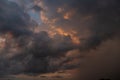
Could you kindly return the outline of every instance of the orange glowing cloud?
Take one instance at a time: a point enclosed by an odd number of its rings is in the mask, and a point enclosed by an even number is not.
[[[76,11],[77,10],[72,9],[74,10],[66,11],[68,12],[64,13],[63,18],[67,20],[68,20],[75,15]]]
[[[2,49],[6,46],[6,42],[13,38],[13,36],[11,32],[7,32],[6,34],[2,35],[1,34],[0,41],[0,48]]]
[[[52,35],[52,37],[57,34],[59,34],[65,36],[70,36],[73,42],[73,43],[78,44],[80,44],[80,41],[78,36],[76,36],[77,32],[75,31],[66,31],[61,28],[59,28],[51,27],[51,31],[49,33],[51,37]]]

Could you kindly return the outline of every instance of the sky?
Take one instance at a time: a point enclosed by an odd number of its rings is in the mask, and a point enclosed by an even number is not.
[[[119,39],[120,33],[120,9],[119,0],[0,0],[0,75],[24,74],[27,75],[29,74],[38,75],[45,73],[55,72],[63,70],[70,70],[79,68],[79,72],[75,75],[80,74],[79,78],[83,80],[93,80],[91,79],[97,80],[102,78],[106,78],[117,79],[118,77],[120,62],[119,64],[120,56],[120,37]]]

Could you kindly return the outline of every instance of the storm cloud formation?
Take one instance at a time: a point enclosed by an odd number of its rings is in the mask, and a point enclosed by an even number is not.
[[[1,75],[14,74],[26,73],[27,74],[36,74],[40,73],[53,72],[60,69],[59,68],[65,63],[63,62],[69,62],[69,58],[65,58],[67,52],[74,49],[75,47],[75,46],[72,41],[70,36],[67,36],[56,34],[57,35],[53,37],[55,38],[51,38],[47,32],[43,31],[36,33],[32,32],[31,28],[33,29],[35,25],[34,24],[30,17],[30,15],[23,11],[25,10],[23,9],[14,2],[10,2],[6,0],[1,0],[0,4],[1,4],[0,10],[1,10],[0,16],[1,22],[0,20],[1,26],[0,25],[1,41],[1,56],[0,73]],[[57,64],[56,65],[56,61],[53,60],[55,59],[57,60]]]
[[[93,49],[94,53],[102,53],[102,51],[98,50],[102,45],[105,49],[105,53],[103,50],[103,54],[107,54],[108,46],[104,47],[102,44],[107,42],[108,41],[115,38],[118,44],[119,43],[120,29],[120,4],[119,6],[120,1],[118,0],[63,0],[20,0],[22,1],[16,0],[1,0],[0,3],[0,29],[1,41],[4,43],[1,50],[0,51],[1,55],[0,62],[1,62],[0,67],[0,74],[21,74],[19,73],[31,74],[29,73],[35,74],[51,72],[57,71],[63,69],[71,69],[75,68],[79,66],[79,61],[76,65],[75,62],[74,62],[70,65],[69,63],[76,59],[80,59],[81,57],[82,56],[77,56],[73,57],[67,55],[69,54],[74,55],[77,53],[77,55],[83,55],[84,57],[90,53],[92,56],[91,52]],[[115,55],[120,52],[117,47],[116,49],[118,50]],[[84,63],[88,64],[90,62],[88,61]],[[114,44],[114,40],[112,40],[113,44]],[[114,51],[113,49],[113,54],[111,53],[113,55],[114,55]],[[74,53],[74,50],[78,50],[76,51]]]
[[[10,32],[14,34],[14,36],[25,35],[23,34],[27,35],[25,34],[29,34],[31,33],[27,30],[29,25],[30,25],[30,21],[29,18],[26,13],[24,13],[22,9],[18,6],[16,6],[18,5],[12,2],[9,2],[5,0],[1,0],[0,6],[1,4],[0,10],[1,14],[0,12],[0,25],[1,23],[0,31],[1,35],[3,32],[3,34],[7,32]]]

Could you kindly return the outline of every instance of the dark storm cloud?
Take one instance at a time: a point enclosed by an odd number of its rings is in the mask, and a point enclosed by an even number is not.
[[[30,31],[26,30],[28,29],[28,26],[30,26],[30,20],[29,16],[25,13],[23,11],[19,6],[16,6],[18,5],[12,2],[9,2],[6,0],[2,1],[0,1],[0,7],[1,5],[0,10],[0,25],[1,23],[0,28],[0,33],[3,33],[10,32],[14,34],[14,36],[25,35],[23,34],[27,35],[25,34],[30,34]]]
[[[55,38],[54,39],[50,38],[46,32],[40,32],[40,33],[35,35],[34,38],[36,39],[34,39],[32,47],[27,50],[29,51],[22,52],[25,54],[21,54],[17,57],[21,57],[19,56],[24,55],[26,57],[28,55],[32,55],[32,59],[30,60],[26,66],[25,74],[26,73],[44,73],[52,71],[57,71],[55,70],[59,69],[60,66],[52,65],[50,64],[51,62],[51,58],[53,58],[53,59],[57,57],[58,57],[58,60],[62,60],[62,59],[59,58],[61,57],[65,57],[66,52],[68,52],[70,50],[74,49],[74,45],[72,43],[70,38],[66,39],[68,38],[64,36],[59,36],[64,38],[62,38],[63,40],[59,42],[59,39],[56,43],[54,42]],[[59,64],[63,62],[64,61],[59,62],[59,61],[56,63],[59,65],[61,65]],[[53,67],[55,68],[52,68]]]
[[[23,73],[27,74],[32,73],[30,74],[41,73],[45,73],[54,71],[58,70],[60,66],[56,66],[61,64],[64,62],[65,62],[67,58],[65,57],[66,53],[67,52],[74,49],[75,47],[75,46],[72,41],[70,36],[64,36],[56,34],[57,35],[52,38],[50,37],[47,32],[43,31],[42,31],[39,33],[32,33],[34,32],[30,31],[30,28],[32,28],[35,26],[33,22],[31,22],[30,17],[26,12],[25,14],[24,8],[21,7],[16,4],[16,3],[5,0],[1,0],[0,3],[0,31],[1,35],[9,34],[9,31],[11,34],[9,35],[13,35],[15,38],[7,40],[5,44],[6,44],[5,48],[4,49],[0,51],[1,55],[0,60],[0,75],[14,74],[18,74]],[[55,57],[56,59],[58,64],[54,63],[51,63]],[[16,47],[18,51],[12,51],[14,48],[15,47]],[[34,8],[38,10],[40,8],[35,6]],[[61,57],[65,58],[65,60],[61,58]],[[67,61],[68,63],[69,61],[69,60]],[[13,47],[11,46],[15,46]]]
[[[4,48],[7,49],[2,51],[1,50],[0,67],[0,74],[18,74],[22,73],[31,74],[29,73],[36,74],[41,73],[52,72],[56,71],[60,69],[71,69],[75,68],[79,66],[79,64],[68,64],[67,66],[67,63],[73,60],[69,59],[66,55],[66,53],[72,50],[80,48],[81,52],[83,49],[84,51],[99,47],[99,45],[109,39],[111,39],[114,37],[119,37],[120,26],[120,10],[119,1],[117,0],[68,0],[43,0],[40,2],[44,4],[44,6],[34,5],[33,6],[33,1],[26,0],[24,4],[22,1],[16,1],[16,3],[12,2],[8,2],[7,0],[0,0],[0,34],[4,34],[8,32],[12,33],[16,38],[17,35],[17,37],[13,43],[18,43],[17,47],[21,50],[17,52],[12,52],[13,56],[12,57],[8,57],[11,49],[11,47]],[[65,36],[57,34],[52,38],[49,36],[47,32],[43,31],[44,32],[35,33],[30,31],[30,28],[33,28],[35,23],[30,21],[32,21],[31,18],[27,13],[29,13],[26,9],[25,3],[28,4],[32,4],[29,9],[35,10],[37,13],[42,11],[45,15],[46,13],[48,15],[46,16],[48,20],[47,22],[51,23],[56,28],[58,28],[58,26],[64,30],[64,29],[67,31],[72,30],[76,31],[81,41],[79,47],[73,44],[71,37],[72,36]],[[57,21],[53,22],[54,23],[50,22],[53,20],[51,19],[57,19]],[[48,10],[43,10],[46,6]],[[12,44],[8,41],[7,45],[8,45]],[[96,50],[96,53],[99,52],[99,50]],[[10,1],[14,1],[16,0],[12,0]],[[24,5],[23,7],[20,5]],[[57,9],[62,8],[59,10]],[[43,23],[46,24],[48,23]]]
[[[1,75],[6,74],[22,74],[20,73],[29,74],[39,74],[43,73],[54,72],[61,69],[64,69],[63,66],[67,68],[68,70],[67,66],[62,65],[65,64],[70,61],[72,61],[67,57],[66,56],[66,52],[67,52],[74,49],[75,47],[75,46],[72,42],[70,37],[63,36],[57,35],[63,40],[57,40],[56,44],[54,41],[54,40],[58,38],[50,38],[47,33],[47,32],[44,31],[37,34],[32,35],[32,39],[28,40],[24,39],[25,37],[22,37],[22,39],[19,39],[20,41],[25,40],[29,42],[29,41],[33,41],[32,42],[31,46],[26,46],[29,44],[24,42],[26,41],[20,42],[19,41],[19,45],[23,45],[18,47],[22,48],[21,49],[21,51],[16,53],[16,54],[9,58],[6,58],[6,53],[3,54],[4,58],[0,58],[2,63],[1,63],[0,67],[1,65],[0,71],[1,69]],[[28,38],[28,37],[25,38],[29,39]],[[5,72],[3,71],[6,70]]]
[[[92,23],[88,25],[88,29],[89,28],[91,32],[91,36],[87,39],[87,43],[86,44],[88,48],[90,48],[94,47],[94,48],[100,44],[101,44],[101,42],[114,36],[119,36],[120,34],[119,32],[120,30],[119,24],[120,20],[119,14],[120,12],[119,7],[120,9],[119,2],[118,0],[103,0],[101,1],[97,0],[93,0],[91,1],[83,1],[79,2],[81,3],[83,8],[80,8],[80,13],[84,14],[82,15],[87,15],[92,14],[93,16],[93,20],[92,18],[93,22]]]
[[[87,46],[91,48],[92,46],[95,47],[101,43],[101,42],[114,36],[119,36],[120,34],[119,32],[120,30],[119,24],[120,20],[119,14],[120,12],[119,7],[120,9],[119,3],[120,2],[116,0],[112,1],[114,0],[108,0],[102,1],[96,0],[94,4],[92,3],[85,4],[83,5],[85,9],[88,9],[85,11],[83,11],[83,13],[92,14],[94,15],[93,20],[94,20],[92,25],[89,26],[91,27],[89,27],[92,33],[90,38],[88,38],[88,42],[86,43],[91,44]]]

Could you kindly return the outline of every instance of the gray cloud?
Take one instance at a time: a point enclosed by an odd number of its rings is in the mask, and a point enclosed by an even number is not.
[[[113,38],[113,39],[105,41],[98,47],[94,50],[90,50],[89,52],[80,53],[83,54],[85,56],[87,56],[83,58],[81,63],[79,75],[79,79],[86,80],[98,80],[103,78],[107,78],[113,80],[118,80],[120,79],[119,74],[120,70],[119,68],[120,64],[119,62],[120,56],[119,52],[120,54],[120,49],[118,48],[120,48],[119,44],[120,44],[119,40],[120,40],[119,38]]]
[[[93,52],[89,52],[90,51],[96,49],[93,53],[99,53],[101,54],[99,55],[106,55],[108,52],[109,44],[107,44],[107,40],[115,38],[118,39],[116,43],[119,43],[118,38],[120,34],[119,31],[120,31],[119,24],[120,19],[119,15],[120,11],[119,1],[117,0],[90,0],[92,1],[86,0],[63,0],[65,1],[59,0],[44,0],[40,1],[38,0],[38,3],[33,2],[35,1],[29,0],[21,0],[23,1],[13,0],[8,1],[6,0],[1,0],[0,3],[0,31],[1,35],[7,34],[9,31],[14,37],[14,42],[11,44],[16,43],[18,48],[18,52],[13,52],[11,53],[16,54],[9,58],[5,57],[10,53],[11,47],[7,47],[7,51],[3,50],[3,52],[1,51],[3,58],[0,58],[2,63],[0,65],[1,74],[3,73],[6,74],[32,73],[38,73],[53,72],[62,68],[65,69],[69,69],[78,67],[79,64],[66,65],[70,61],[72,61],[66,56],[67,52],[68,52],[75,49],[79,49],[80,51],[78,54],[83,53],[82,51],[89,51],[85,55],[89,53],[91,54]],[[71,32],[71,30],[73,30],[78,34],[74,34],[80,39],[80,44],[76,46],[72,41],[72,37],[69,35],[65,36],[65,35],[56,34],[53,38],[50,37],[48,32],[45,31],[50,31],[53,26],[56,28],[60,28],[66,31],[67,32]],[[31,30],[32,29],[36,28],[36,26],[43,30],[43,25],[47,30],[36,33]],[[105,53],[104,51],[97,50],[100,48],[105,49]],[[114,40],[111,41],[112,44],[116,44]],[[118,50],[117,46],[115,50],[113,48],[113,52]],[[7,45],[10,45],[10,41],[9,41]],[[103,43],[106,43],[105,47],[104,47]],[[33,25],[37,23],[40,25]],[[117,65],[115,64],[111,64],[110,66],[113,65]],[[33,11],[33,13],[32,13],[28,11]],[[89,65],[86,61],[85,63]],[[119,51],[115,54],[119,53]],[[93,62],[95,61],[91,61],[91,63]],[[53,61],[56,60],[56,62]],[[14,2],[9,2],[12,1]],[[38,23],[40,22],[41,24]],[[112,45],[115,46],[117,45]],[[99,56],[94,56],[97,57]],[[112,55],[110,58],[111,59]],[[95,64],[96,65],[97,61]],[[4,72],[6,69],[5,73]],[[89,71],[88,74],[89,76]]]
[[[54,58],[53,59],[57,57],[58,61],[61,60],[58,64],[60,64],[65,61],[61,59],[61,57],[65,57],[66,53],[67,52],[74,49],[75,47],[75,46],[71,40],[71,37],[69,36],[56,35],[56,38],[54,35],[54,38],[51,38],[47,32],[43,31],[42,31],[39,33],[34,33],[29,29],[35,26],[33,22],[31,22],[30,17],[27,13],[24,12],[24,9],[19,6],[15,3],[14,2],[10,2],[6,0],[3,1],[1,0],[0,5],[1,6],[0,10],[1,10],[0,16],[1,22],[0,20],[1,25],[0,26],[1,36],[6,35],[7,33],[8,37],[13,36],[13,37],[8,38],[10,40],[6,40],[4,49],[0,51],[1,55],[0,62],[1,60],[0,69],[0,74],[2,75],[13,74],[17,74],[24,73],[26,74],[33,73],[31,74],[44,73],[58,70],[59,66],[54,67],[57,68],[55,69],[48,68],[51,66],[52,68],[55,65],[51,65],[49,60],[52,58]]]
[[[87,49],[90,48],[95,47],[101,43],[102,41],[107,39],[115,35],[118,35],[119,37],[119,29],[120,31],[119,24],[119,17],[120,9],[119,11],[120,6],[119,5],[119,1],[117,0],[107,0],[103,1],[95,0],[90,1],[86,0],[80,0],[72,1],[74,0],[69,0],[69,3],[67,0],[61,1],[60,0],[56,1],[50,1],[46,0],[42,2],[47,5],[45,6],[48,6],[49,10],[48,10],[51,15],[48,16],[49,20],[52,20],[52,18],[58,19],[54,25],[62,27],[63,29],[67,29],[68,30],[72,29],[78,32],[78,34],[82,40],[81,43],[83,40],[83,44],[82,46]],[[64,17],[66,13],[69,13],[69,16],[66,16],[70,18],[68,20],[64,19]],[[60,8],[61,8],[61,12],[59,13],[57,13],[57,9]],[[71,13],[72,16],[70,16]],[[73,13],[74,11],[74,15]]]

